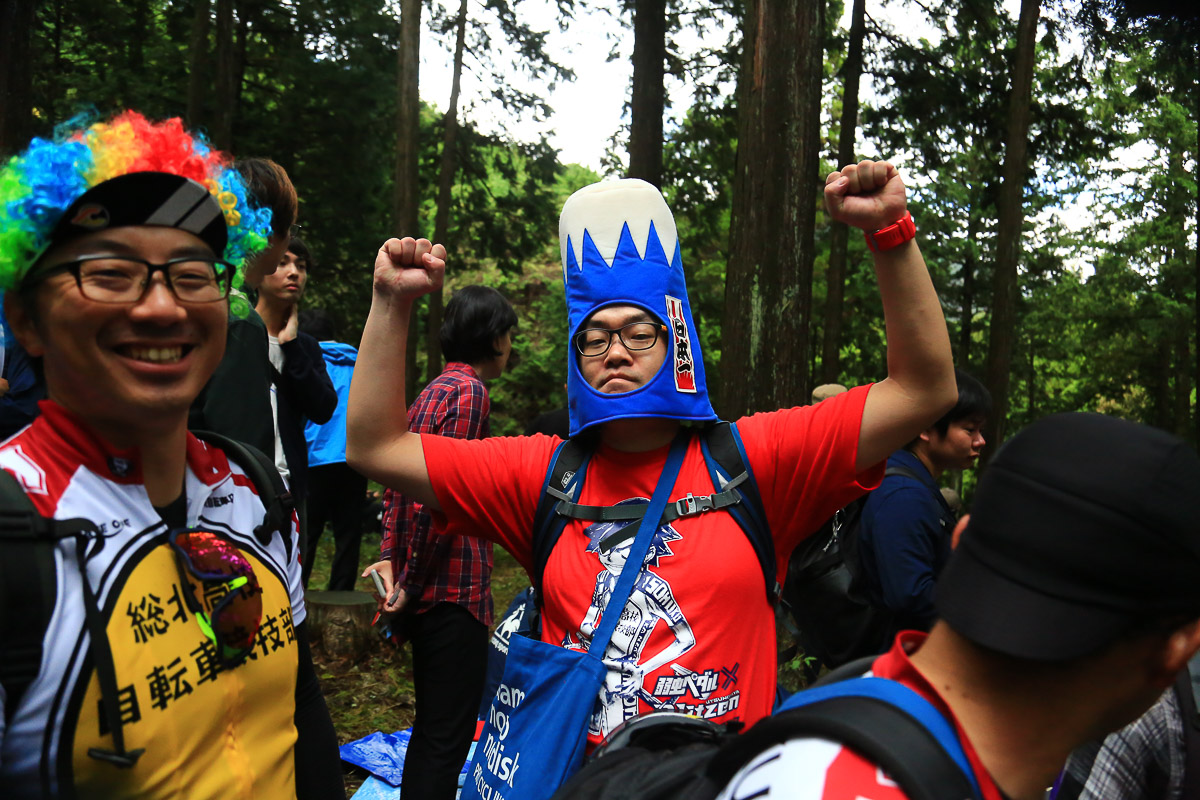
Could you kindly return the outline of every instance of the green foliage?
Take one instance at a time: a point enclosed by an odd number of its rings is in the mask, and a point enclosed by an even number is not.
[[[1069,20],[1058,3],[1044,9],[1035,74],[1009,430],[1052,411],[1085,408],[1118,413],[1194,436],[1196,356],[1197,80],[1198,26],[1187,20],[1140,18],[1118,0],[1085,0]],[[355,344],[370,303],[369,273],[376,249],[391,231],[395,129],[397,22],[386,0],[235,0],[229,62],[240,90],[233,112],[233,153],[270,156],[288,169],[300,191],[303,234],[317,257],[306,305],[327,307],[341,324],[341,338]],[[940,4],[891,2],[868,21],[860,154],[894,158],[905,175],[922,246],[944,306],[960,364],[981,375],[990,313],[989,281],[995,256],[996,208],[1015,21],[996,0],[959,0]],[[519,432],[535,414],[564,404],[565,326],[555,220],[567,194],[598,177],[582,167],[561,164],[550,146],[475,129],[467,103],[458,142],[459,167],[451,197],[449,290],[472,279],[492,283],[511,297],[521,313],[516,363],[493,387],[495,431]],[[37,6],[31,46],[33,128],[41,136],[83,109],[105,114],[133,106],[154,117],[187,114],[189,66],[198,55],[203,81],[190,126],[216,131],[219,108],[216,0],[47,0]],[[709,382],[718,386],[732,179],[737,165],[737,103],[730,90],[739,71],[742,2],[669,4],[667,75],[691,89],[692,103],[672,110],[665,143],[664,191],[675,213]],[[588,65],[555,63],[546,53],[546,37],[503,0],[470,9],[467,67],[517,114],[544,115],[545,98],[502,79],[514,69],[549,85]],[[863,383],[886,375],[885,335],[870,255],[855,232],[850,238],[842,347],[843,383]],[[421,231],[432,234],[444,115],[428,104],[420,116]],[[845,32],[836,28],[842,3],[829,5],[822,136],[830,153],[836,138]],[[822,309],[829,227],[819,211],[812,308]],[[1069,236],[1060,209],[1076,195],[1086,199],[1096,217],[1090,228]],[[886,18],[923,17],[936,31],[926,41],[887,26]],[[432,5],[429,25],[448,38],[454,31],[457,4]],[[208,9],[209,25],[198,52],[190,46],[196,10]],[[704,35],[704,46],[683,49],[684,34]],[[563,0],[560,28],[570,23],[571,4]],[[818,342],[821,314],[813,313],[811,333]]]

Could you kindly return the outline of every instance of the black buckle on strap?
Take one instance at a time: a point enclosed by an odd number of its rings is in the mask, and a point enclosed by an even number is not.
[[[697,497],[691,492],[685,497],[675,501],[676,511],[679,517],[689,516],[714,510],[716,506],[711,495]]]

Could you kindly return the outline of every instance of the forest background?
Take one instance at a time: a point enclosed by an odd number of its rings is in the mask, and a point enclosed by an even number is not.
[[[921,243],[945,310],[958,365],[985,379],[997,402],[987,451],[1033,419],[1058,411],[1096,410],[1156,425],[1197,442],[1198,122],[1200,115],[1200,25],[1194,12],[1170,11],[1132,0],[870,0],[720,0],[556,0],[559,34],[632,40],[632,75],[626,112],[599,164],[604,175],[642,177],[661,186],[675,214],[711,391],[722,417],[804,403],[818,383],[862,384],[886,375],[885,336],[872,263],[861,236],[827,220],[819,201],[825,173],[865,157],[891,157],[903,170]],[[392,234],[415,234],[443,241],[452,255],[445,297],[465,282],[487,282],[502,290],[520,310],[515,364],[492,388],[494,433],[519,433],[533,416],[565,404],[566,331],[556,220],[569,193],[603,176],[587,166],[564,164],[545,136],[520,141],[521,120],[545,120],[549,90],[594,66],[551,54],[546,35],[516,0],[9,0],[0,5],[0,156],[6,157],[84,109],[106,114],[130,106],[154,117],[179,116],[236,155],[267,155],[286,167],[300,191],[302,234],[318,259],[303,305],[330,310],[343,340],[356,345],[371,301],[369,271],[377,245]],[[410,343],[411,393],[441,369],[436,337],[443,297],[423,302]],[[426,96],[417,82],[421,31],[430,32],[453,54],[450,97]],[[459,102],[464,73],[497,102]],[[596,30],[597,12],[609,15],[612,24]]]

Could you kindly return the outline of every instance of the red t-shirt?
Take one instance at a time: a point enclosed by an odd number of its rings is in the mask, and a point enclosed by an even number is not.
[[[742,720],[748,725],[770,712],[776,680],[775,622],[759,563],[747,536],[728,513],[709,513],[677,520],[659,528],[648,559],[606,653],[610,673],[588,733],[595,743],[622,721],[642,712],[672,709],[719,721]],[[791,549],[837,510],[879,482],[883,463],[859,475],[855,471],[860,423],[868,387],[861,387],[817,405],[759,414],[737,421],[749,463],[757,482],[775,542],[779,578],[783,576]],[[484,532],[511,552],[528,571],[532,561],[532,526],[547,468],[559,439],[540,435],[467,441],[428,436],[421,438],[428,472],[446,519],[446,532]],[[613,524],[570,521],[549,558],[544,573],[543,641],[586,650],[630,543],[599,553],[596,543]],[[600,445],[590,461],[579,503],[606,506],[652,495],[670,447],[639,453],[620,452]],[[692,439],[670,498],[712,494],[714,490],[697,437]]]
[[[716,800],[742,800],[783,795],[793,800],[906,800],[907,796],[882,769],[856,752],[837,743],[822,739],[807,738],[791,740],[764,750],[735,776]],[[934,688],[912,664],[908,656],[924,642],[927,634],[910,630],[897,636],[891,649],[873,662],[869,675],[894,680],[915,691],[931,703],[953,724],[980,788],[984,800],[1005,800],[952,712]]]

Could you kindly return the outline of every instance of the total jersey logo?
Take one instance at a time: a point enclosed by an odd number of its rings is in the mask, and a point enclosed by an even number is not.
[[[689,333],[683,311],[683,303],[677,298],[665,296],[669,324],[671,329],[675,387],[678,392],[697,393],[695,367]]]

